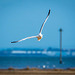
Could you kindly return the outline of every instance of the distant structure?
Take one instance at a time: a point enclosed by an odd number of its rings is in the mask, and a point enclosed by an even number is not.
[[[62,29],[60,27],[59,32],[60,30],[60,64],[62,64]]]
[[[57,68],[56,67],[56,65],[53,65],[53,69]]]
[[[45,67],[47,66],[43,65],[43,69],[47,68]]]

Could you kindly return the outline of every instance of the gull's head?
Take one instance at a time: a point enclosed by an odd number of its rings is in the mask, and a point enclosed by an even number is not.
[[[43,36],[40,32],[37,37],[37,38],[39,42],[42,38]]]

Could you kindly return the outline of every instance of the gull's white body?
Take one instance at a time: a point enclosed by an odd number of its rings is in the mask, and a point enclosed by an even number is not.
[[[38,40],[39,42],[42,38],[43,36],[40,32],[40,35],[39,33],[37,37],[36,37]]]
[[[27,39],[36,38],[37,38],[39,42],[42,38],[43,37],[42,32],[43,27],[47,20],[49,16],[50,12],[50,9],[46,18],[41,27],[39,34],[36,36],[27,37],[23,39],[16,41],[11,42],[11,43],[15,43],[20,42]]]

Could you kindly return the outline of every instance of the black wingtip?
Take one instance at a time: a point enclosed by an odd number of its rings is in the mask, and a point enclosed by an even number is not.
[[[49,8],[48,17],[49,15],[51,10]]]
[[[14,42],[10,42],[13,43],[17,43],[19,41],[12,41]]]

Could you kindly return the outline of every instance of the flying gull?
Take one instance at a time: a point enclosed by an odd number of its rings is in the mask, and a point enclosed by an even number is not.
[[[15,43],[20,42],[24,40],[33,38],[37,38],[39,42],[42,38],[43,37],[42,33],[42,30],[44,26],[44,25],[46,22],[50,14],[50,10],[51,11],[50,9],[46,18],[41,27],[40,30],[39,34],[35,36],[27,37],[23,39],[16,41],[11,42],[11,43]]]

